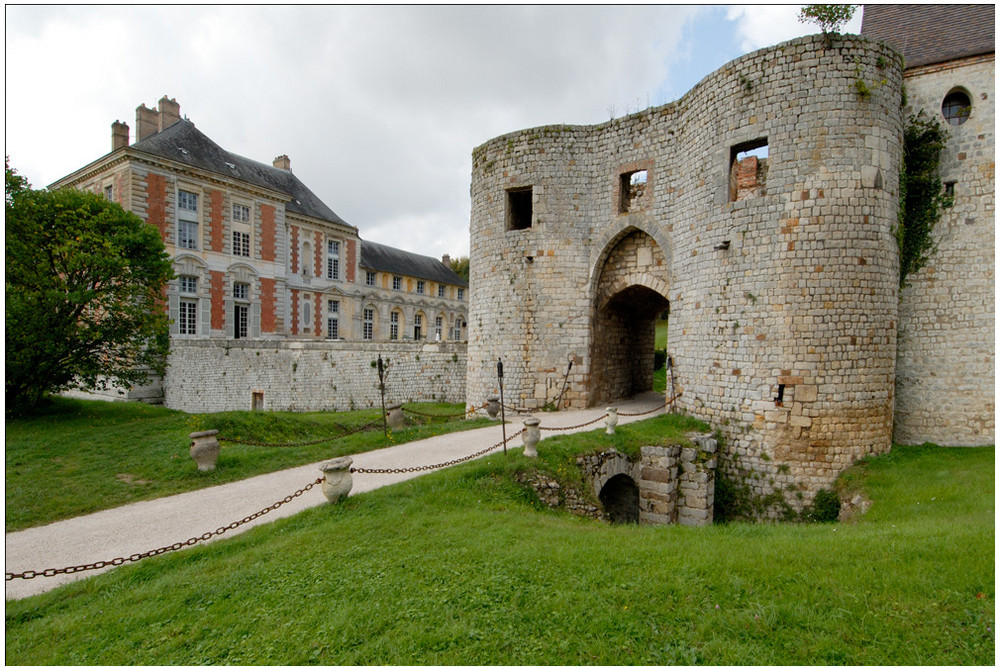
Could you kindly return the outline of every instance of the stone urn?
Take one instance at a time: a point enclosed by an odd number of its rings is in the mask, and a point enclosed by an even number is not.
[[[496,419],[500,411],[500,403],[498,397],[490,397],[487,400],[486,412],[490,419]]]
[[[387,409],[387,426],[391,429],[398,429],[404,426],[404,415],[402,409],[402,404],[392,404]]]
[[[615,407],[608,407],[606,410],[606,434],[610,435],[615,433],[615,428],[618,422],[618,409]]]
[[[528,457],[537,457],[538,453],[536,447],[540,439],[540,419],[536,418],[529,418],[524,420],[525,431],[522,434],[522,438],[524,447],[523,454]]]
[[[211,471],[215,469],[221,447],[217,439],[218,430],[206,430],[208,431],[195,432],[188,435],[191,439],[190,450],[190,454],[192,458],[196,463],[199,471]]]
[[[325,461],[320,464],[319,469],[325,475],[321,484],[321,490],[330,503],[334,503],[348,495],[353,485],[352,475],[350,469],[353,462],[353,458],[345,456]]]

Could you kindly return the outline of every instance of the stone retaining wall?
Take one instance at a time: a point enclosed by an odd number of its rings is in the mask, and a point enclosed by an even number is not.
[[[386,402],[436,401],[458,403],[465,401],[466,344],[462,343],[377,343],[344,341],[308,342],[173,340],[168,361],[169,365],[165,379],[165,403],[168,407],[189,412],[211,412],[254,409],[300,411],[348,410],[380,406],[377,371],[373,364],[379,355],[388,363],[386,382]]]

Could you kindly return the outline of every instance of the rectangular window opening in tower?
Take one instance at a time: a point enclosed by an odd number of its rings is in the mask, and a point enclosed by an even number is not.
[[[767,137],[757,139],[732,146],[730,150],[729,167],[729,201],[733,202],[765,195],[767,175],[769,163],[768,159],[769,153]]]
[[[507,190],[506,209],[506,230],[520,230],[532,228],[532,216],[533,212],[532,205],[533,187],[526,187],[514,188]]]

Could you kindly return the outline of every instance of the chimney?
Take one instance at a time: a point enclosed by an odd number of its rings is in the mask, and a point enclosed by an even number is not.
[[[163,96],[159,101],[159,119],[158,130],[161,131],[173,125],[181,120],[179,104],[173,99]]]
[[[159,131],[159,114],[156,110],[148,109],[144,103],[136,108],[137,142],[146,139]]]
[[[441,260],[444,265],[450,269],[450,265],[451,259],[449,254],[444,254]]]
[[[286,155],[283,154],[274,158],[273,162],[273,166],[276,168],[291,171],[290,164],[290,158]]]
[[[125,148],[129,145],[129,126],[117,120],[112,125],[112,152]]]

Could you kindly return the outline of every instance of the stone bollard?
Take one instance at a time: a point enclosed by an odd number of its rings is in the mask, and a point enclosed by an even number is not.
[[[322,462],[319,467],[324,476],[321,486],[321,490],[330,503],[334,503],[348,495],[353,486],[352,475],[350,469],[353,459],[346,456]]]
[[[540,439],[540,419],[536,418],[528,418],[523,421],[525,428],[522,437],[524,447],[523,454],[528,457],[538,457],[536,446]]]
[[[402,409],[402,404],[394,404],[388,407],[387,424],[390,429],[398,429],[404,426],[404,415]]]
[[[498,397],[491,397],[487,399],[487,404],[486,408],[487,414],[491,419],[496,419],[500,411],[500,405]]]
[[[618,415],[616,407],[608,407],[606,410],[607,413],[606,418],[606,434],[611,435],[615,433],[615,428],[618,422]]]
[[[217,439],[218,430],[206,430],[208,431],[195,432],[188,435],[192,440],[190,446],[190,454],[196,463],[199,471],[210,471],[215,470],[217,461],[221,447]]]

